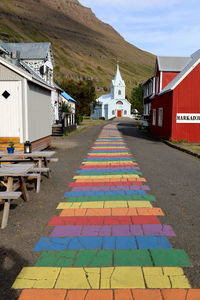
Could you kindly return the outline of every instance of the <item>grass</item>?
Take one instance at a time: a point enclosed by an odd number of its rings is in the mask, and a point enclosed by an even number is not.
[[[179,146],[186,149],[196,153],[200,154],[200,144],[186,143],[180,143]]]
[[[97,120],[95,119],[96,120],[92,119],[83,119],[83,120],[80,125],[83,126],[93,126],[103,124],[107,121],[98,119]]]

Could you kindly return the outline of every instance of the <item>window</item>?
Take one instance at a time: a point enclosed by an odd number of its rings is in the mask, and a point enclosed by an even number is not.
[[[121,90],[119,90],[118,93],[118,95],[121,95]]]
[[[112,110],[112,115],[115,115],[115,110]]]
[[[152,114],[152,125],[154,125],[155,127],[156,123],[156,109],[153,109]]]
[[[117,101],[116,104],[119,105],[123,105],[123,102],[121,101]]]
[[[158,126],[161,127],[162,127],[163,123],[163,108],[159,108],[158,111]]]
[[[124,111],[124,115],[127,115],[127,111],[125,109]]]

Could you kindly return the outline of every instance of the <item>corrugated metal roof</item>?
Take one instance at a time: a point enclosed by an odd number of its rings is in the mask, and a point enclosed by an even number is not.
[[[62,92],[61,95],[66,99],[74,102],[78,102],[70,96],[70,95],[65,92]]]
[[[174,72],[178,72],[182,71],[184,67],[188,64],[191,59],[191,57],[177,57],[163,56],[159,56],[157,57],[158,67],[160,71]]]
[[[39,85],[44,87],[49,90],[53,90],[53,88],[46,83],[46,82],[30,73],[24,68],[22,68],[22,65],[18,62],[15,60],[10,59],[10,60],[3,58],[0,55],[0,63],[1,63],[9,68],[15,72],[26,78],[26,79],[35,83]]]
[[[188,75],[193,68],[196,63],[200,60],[200,48],[199,50],[192,54],[188,63],[178,75],[159,93],[162,94],[163,94],[172,90]]]
[[[59,85],[54,82],[53,84],[55,88],[61,91],[63,91],[63,90]]]
[[[20,59],[45,59],[47,56],[47,54],[51,46],[51,43],[47,42],[48,43],[4,43],[4,42],[0,40],[0,46],[7,50],[7,51],[11,52],[15,51],[19,51],[20,53]]]

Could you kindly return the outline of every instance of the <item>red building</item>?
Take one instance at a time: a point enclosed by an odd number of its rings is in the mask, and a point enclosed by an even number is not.
[[[157,57],[155,69],[155,77],[149,79],[144,85],[144,117],[149,118],[150,128],[151,131],[165,139],[177,141],[185,140],[189,142],[200,142],[200,50],[199,50],[189,57]]]

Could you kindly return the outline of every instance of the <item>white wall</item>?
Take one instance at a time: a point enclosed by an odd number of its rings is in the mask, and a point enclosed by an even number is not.
[[[22,96],[21,81],[0,81],[0,137],[20,137],[22,133],[21,122],[22,115],[21,106]],[[3,97],[4,93],[8,93],[8,97],[7,98]]]
[[[28,84],[28,96],[27,94],[28,102],[28,135],[29,139],[31,142],[47,136],[51,135],[52,131],[51,116],[51,91],[46,90],[46,89],[34,84],[30,82]]]

